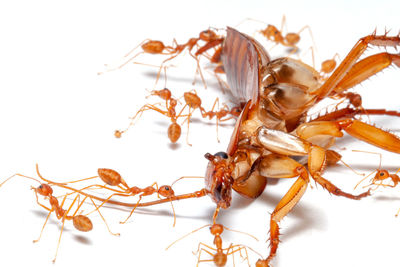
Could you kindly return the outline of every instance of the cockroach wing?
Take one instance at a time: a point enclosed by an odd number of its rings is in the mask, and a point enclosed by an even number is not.
[[[230,140],[227,150],[227,154],[231,156],[234,154],[237,148],[237,146],[239,138],[239,132],[241,125],[243,121],[247,120],[249,109],[249,108],[251,105],[251,100],[249,100],[245,105],[241,113],[236,122],[235,127]]]
[[[232,28],[228,27],[226,40],[224,41],[222,55],[222,60],[228,83],[232,93],[239,103],[247,103],[250,99],[253,106],[258,104],[260,79],[260,67],[270,61],[269,57],[267,53],[259,43],[252,38]]]

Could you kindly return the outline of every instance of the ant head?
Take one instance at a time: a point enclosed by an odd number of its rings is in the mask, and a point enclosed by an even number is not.
[[[231,175],[232,169],[230,162],[229,157],[225,152],[219,152],[213,155],[209,153],[205,154],[205,158],[209,160],[206,173],[206,178],[205,180],[206,184],[206,188],[210,193],[211,197],[216,204],[220,207],[225,209],[230,206],[231,198],[231,193],[232,189],[233,179]]]
[[[207,42],[217,39],[218,36],[217,35],[215,32],[209,29],[204,31],[203,31],[199,34],[199,38],[203,41]]]
[[[279,35],[280,31],[273,25],[269,25],[264,29],[259,32],[268,38],[268,39],[274,37],[272,36],[276,36]]]
[[[46,184],[39,184],[41,185],[36,188],[33,189],[38,193],[43,196],[51,196],[53,192],[52,187],[51,189],[50,185]]]
[[[170,197],[174,196],[175,195],[174,190],[170,187],[172,186],[166,185],[164,185],[160,187],[158,191],[158,194],[162,196],[167,198]]]
[[[160,98],[164,100],[168,100],[171,99],[172,93],[171,95],[171,91],[167,88],[166,88],[159,90],[155,90],[151,91],[151,95],[159,96]]]
[[[224,229],[223,225],[219,224],[212,224],[214,225],[210,226],[210,230],[211,234],[215,236],[216,235],[221,235]]]
[[[389,176],[389,172],[386,170],[382,170],[378,169],[376,174],[372,180],[373,183],[377,181],[381,181],[387,179]]]

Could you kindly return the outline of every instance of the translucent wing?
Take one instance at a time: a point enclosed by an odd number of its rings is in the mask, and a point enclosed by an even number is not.
[[[233,95],[239,103],[245,103],[252,99],[252,105],[258,103],[260,78],[260,65],[269,62],[269,56],[259,43],[252,38],[229,27],[227,29],[227,36],[223,46],[222,59],[228,83]]]

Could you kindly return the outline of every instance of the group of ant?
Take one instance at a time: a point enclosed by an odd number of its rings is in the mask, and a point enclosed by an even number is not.
[[[163,89],[151,91],[149,96],[157,96],[165,102],[150,104],[144,104],[130,119],[129,125],[123,130],[116,130],[114,134],[116,138],[120,138],[132,127],[145,111],[152,110],[157,112],[170,119],[171,122],[166,133],[171,143],[176,143],[180,138],[182,131],[181,125],[187,123],[186,143],[190,145],[188,137],[190,121],[195,111],[199,110],[201,117],[208,120],[216,119],[217,140],[219,141],[218,134],[218,129],[219,123],[238,118],[242,109],[241,105],[230,108],[227,104],[223,103],[220,109],[220,99],[216,98],[210,111],[203,107],[201,98],[194,89],[186,92],[179,98],[173,97],[172,91],[165,86]],[[224,36],[217,34],[217,29],[210,29],[200,32],[198,37],[189,39],[186,43],[180,44],[174,39],[172,45],[166,45],[162,42],[157,40],[146,40],[133,49],[124,56],[124,63],[116,67],[112,68],[106,65],[108,71],[113,71],[121,68],[131,62],[137,57],[142,54],[164,55],[168,57],[161,62],[156,78],[155,87],[160,77],[163,68],[166,74],[166,63],[180,55],[185,51],[196,61],[197,66],[196,73],[200,73],[205,89],[207,86],[200,67],[200,58],[205,57],[211,63],[217,66],[213,71],[220,84],[223,93],[226,84],[218,75],[224,73],[221,57],[222,47]],[[309,26],[305,26],[296,33],[290,32],[283,34],[283,30],[286,24],[285,15],[283,17],[280,30],[272,24],[257,32],[269,41],[291,49],[290,54],[295,54],[299,49],[297,45],[300,40],[300,33],[309,28],[310,35],[312,36]],[[336,68],[337,53],[333,58],[323,61],[320,68],[321,78],[324,78]],[[130,55],[140,46],[142,50],[132,56]],[[311,46],[313,62],[314,66],[314,50]],[[352,100],[346,94],[342,97]],[[184,103],[179,107],[181,97]],[[179,125],[178,121],[181,117],[183,120]],[[213,49],[211,55],[208,51]],[[193,51],[196,47],[197,51]]]
[[[202,196],[204,192],[199,191],[195,193],[176,196],[172,187],[175,182],[186,177],[181,177],[172,184],[159,186],[155,183],[143,188],[135,186],[130,187],[117,171],[110,169],[98,169],[98,175],[73,181],[63,182],[57,182],[44,178],[36,165],[36,169],[39,179],[17,173],[8,178],[0,184],[0,188],[9,180],[17,176],[33,180],[40,184],[36,187],[32,187],[38,205],[45,209],[48,213],[38,239],[33,242],[39,241],[50,216],[53,212],[62,224],[53,263],[56,259],[66,219],[72,222],[74,227],[79,231],[86,232],[92,230],[93,224],[88,215],[97,212],[104,222],[109,232],[113,235],[120,235],[112,232],[101,212],[101,208],[107,204],[125,206],[131,209],[130,213],[127,218],[119,223],[125,224],[133,214],[136,208],[163,203],[170,202],[173,212],[175,225],[176,217],[172,201],[186,198]],[[187,122],[187,133],[189,129],[189,124],[194,112],[198,109],[202,117],[210,119],[216,118],[217,130],[219,122],[237,118],[241,111],[241,106],[230,108],[224,103],[220,109],[218,97],[209,111],[203,107],[201,99],[194,89],[183,94],[184,103],[179,108],[180,98],[173,97],[171,90],[166,87],[160,90],[153,90],[149,95],[161,98],[165,103],[146,104],[135,113],[127,129],[115,131],[115,137],[120,138],[136,121],[145,111],[153,110],[169,118],[171,122],[168,128],[168,137],[172,143],[177,142],[181,134],[181,125]],[[180,55],[185,50],[196,60],[197,70],[205,84],[200,68],[200,57],[206,57],[209,61],[217,66],[214,70],[215,74],[224,72],[221,60],[222,45],[224,37],[209,29],[200,33],[198,37],[189,39],[185,44],[178,44],[175,39],[171,47],[158,40],[146,40],[139,45],[143,50],[132,56],[136,48],[125,55],[126,62],[114,69],[109,68],[108,71],[121,68],[136,58],[139,54],[153,54],[169,56],[161,64],[157,76],[156,84],[166,63]],[[232,230],[216,222],[216,216],[214,215],[213,223],[202,227],[189,233],[190,234],[207,226],[214,237],[213,246],[203,243],[199,243],[197,251],[198,257],[198,265],[202,262],[212,262],[217,266],[225,266],[229,256],[238,253],[249,263],[248,256],[248,249],[258,253],[246,245],[233,245],[223,248],[221,236],[224,230]],[[281,30],[271,24],[258,32],[268,39],[268,40],[289,48],[295,53],[298,49],[297,44],[300,39],[300,33],[309,26],[304,27],[297,33],[283,33],[286,18],[283,18]],[[378,167],[368,186],[385,187],[396,187],[400,181],[398,174],[399,170],[395,173],[391,173]],[[320,71],[322,75],[332,72],[336,66],[335,55],[333,59],[327,60],[322,63]],[[71,184],[78,185],[82,182],[98,178],[102,179],[103,184],[96,183],[79,188],[70,186]],[[135,197],[139,198],[134,204],[117,201],[114,197]],[[67,190],[66,194],[57,197],[53,195],[53,187]],[[89,190],[101,190],[106,193],[107,197],[99,197],[89,192]],[[90,212],[83,214],[83,206],[89,200],[93,208]],[[142,203],[142,199],[152,195],[157,196],[157,200]],[[208,254],[212,259],[201,259],[202,252]],[[48,201],[48,205],[41,203],[39,199],[41,196]],[[67,207],[67,199],[73,199]],[[183,119],[182,124],[177,123],[179,119]],[[187,137],[186,142],[190,144]],[[212,54],[208,53],[212,49]]]

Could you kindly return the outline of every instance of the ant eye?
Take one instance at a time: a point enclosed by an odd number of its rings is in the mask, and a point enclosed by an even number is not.
[[[43,187],[43,185],[41,185],[37,188],[42,189]]]
[[[167,190],[169,190],[171,189],[167,186],[166,185],[165,190],[169,191]]]
[[[214,156],[223,158],[224,159],[228,159],[228,157],[227,153],[223,152],[218,152],[214,154]]]
[[[382,172],[380,172],[380,176],[384,176],[384,173]]]

